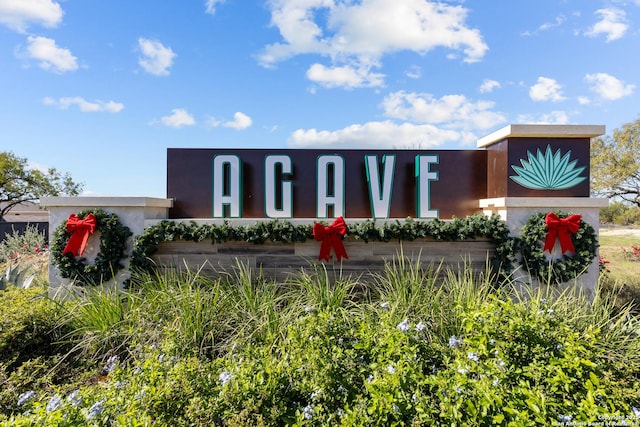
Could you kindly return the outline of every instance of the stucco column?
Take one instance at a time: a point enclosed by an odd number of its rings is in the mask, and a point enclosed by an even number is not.
[[[138,197],[49,197],[40,199],[41,206],[49,211],[49,226],[50,246],[56,228],[68,218],[70,214],[90,209],[100,209],[116,215],[121,223],[129,228],[134,235],[128,239],[126,252],[127,258],[121,261],[126,268],[119,271],[113,280],[105,284],[106,286],[121,285],[129,276],[128,268],[133,245],[133,237],[142,233],[145,227],[145,221],[165,219],[168,217],[168,209],[172,206],[173,200],[169,199]],[[50,293],[58,294],[62,287],[73,285],[69,280],[61,277],[57,268],[51,262],[52,258],[50,254],[49,275]],[[99,237],[92,235],[88,241],[84,256],[91,263],[99,252],[100,242]]]
[[[487,149],[487,198],[479,200],[479,206],[486,215],[498,214],[506,223],[513,237],[521,236],[522,227],[533,214],[560,210],[581,215],[583,220],[594,228],[597,236],[599,229],[599,210],[608,205],[608,199],[590,198],[590,139],[605,133],[605,126],[581,125],[510,125],[479,140],[477,147]],[[574,281],[587,292],[592,293],[596,286],[599,274],[597,255],[586,272]],[[513,278],[515,282],[537,285],[537,281],[530,277],[522,265],[517,265]]]

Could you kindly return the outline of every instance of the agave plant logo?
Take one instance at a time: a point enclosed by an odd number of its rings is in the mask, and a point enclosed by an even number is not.
[[[563,155],[559,148],[554,154],[548,144],[544,154],[538,148],[536,156],[527,150],[528,160],[520,159],[522,167],[513,165],[512,168],[518,175],[509,177],[515,182],[527,188],[541,190],[560,190],[570,188],[586,180],[586,177],[579,175],[584,171],[585,167],[576,167],[577,160],[570,161],[571,151]]]

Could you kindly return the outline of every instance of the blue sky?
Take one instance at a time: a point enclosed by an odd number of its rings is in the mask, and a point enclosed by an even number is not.
[[[84,184],[85,195],[166,197],[166,148],[404,148],[475,149],[477,139],[509,124],[544,123],[606,125],[607,133],[640,117],[640,0],[433,1],[423,0],[134,0],[0,0],[0,149],[28,159],[33,168],[56,167]]]

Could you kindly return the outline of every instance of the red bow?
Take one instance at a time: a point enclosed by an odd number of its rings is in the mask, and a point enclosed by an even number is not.
[[[91,234],[95,231],[97,224],[97,220],[93,214],[89,214],[82,220],[75,214],[71,214],[67,220],[66,231],[71,234],[71,235],[62,253],[64,254],[69,253],[73,254],[75,257],[83,254],[90,234]]]
[[[342,237],[347,233],[347,227],[343,217],[338,217],[329,227],[315,222],[313,229],[313,234],[316,241],[322,241],[321,245],[319,258],[317,259],[329,261],[331,248],[333,247],[337,260],[340,261],[344,258],[348,259],[348,256],[342,242]]]
[[[552,251],[555,244],[556,238],[559,238],[561,247],[562,254],[566,254],[568,252],[574,253],[575,251],[569,232],[575,234],[579,229],[581,221],[581,214],[574,214],[562,219],[558,217],[555,213],[551,212],[546,215],[545,221],[547,229],[547,234],[543,251]]]

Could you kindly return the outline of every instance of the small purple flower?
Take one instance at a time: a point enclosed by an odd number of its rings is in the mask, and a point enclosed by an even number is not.
[[[477,353],[472,352],[468,352],[467,357],[468,355],[468,359],[475,362],[479,361],[479,357]]]
[[[385,301],[385,302],[380,303],[380,307],[384,309],[385,309],[385,310],[390,308],[390,303]]]
[[[31,400],[35,398],[36,396],[35,392],[30,390],[21,394],[18,398],[18,400],[17,405],[20,406],[24,405],[26,403]]]
[[[76,389],[71,393],[67,396],[67,401],[74,407],[78,407],[80,406],[82,402],[82,398],[79,394],[79,390]]]
[[[99,401],[99,402],[94,403],[89,410],[88,417],[90,419],[94,419],[98,417],[102,412],[104,409],[103,401]]]
[[[458,347],[462,346],[462,339],[459,338],[454,335],[449,338],[449,340],[448,345],[451,347]]]
[[[397,325],[397,329],[401,331],[401,332],[405,332],[409,331],[410,327],[410,324],[407,319],[406,319]]]
[[[418,332],[422,332],[425,328],[426,330],[427,325],[422,322],[420,322],[416,325],[416,329]]]
[[[62,400],[61,396],[55,395],[49,400],[49,401],[46,406],[46,412],[49,413],[54,411],[58,409]]]
[[[570,415],[558,415],[558,417],[559,421],[563,423],[567,423],[572,421],[572,416]]]
[[[219,375],[219,379],[223,386],[233,379],[233,375],[229,372],[228,371],[224,371]]]
[[[309,420],[312,419],[315,412],[312,406],[310,405],[308,405],[302,408],[302,410],[303,414],[305,419]]]
[[[108,358],[106,365],[103,368],[103,373],[108,374],[114,370],[120,358],[116,355],[114,355]]]

